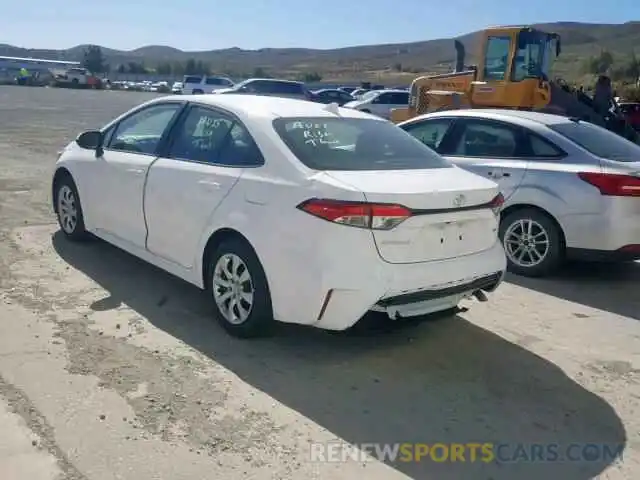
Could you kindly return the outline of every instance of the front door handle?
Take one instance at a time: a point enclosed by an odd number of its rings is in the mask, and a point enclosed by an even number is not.
[[[144,173],[144,169],[130,168],[126,170],[128,171],[127,172],[135,174],[140,174]]]

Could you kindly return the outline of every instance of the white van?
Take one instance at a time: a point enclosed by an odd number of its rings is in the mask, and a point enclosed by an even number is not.
[[[192,94],[198,94],[211,93],[216,90],[224,88],[231,88],[234,84],[231,80],[225,77],[200,75],[186,75],[183,79],[183,84],[182,93],[187,95]]]

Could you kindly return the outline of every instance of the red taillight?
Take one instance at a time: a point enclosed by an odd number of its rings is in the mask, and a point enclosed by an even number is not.
[[[496,216],[500,214],[500,211],[503,206],[505,202],[505,199],[501,192],[495,197],[494,197],[490,203],[490,207],[493,211]]]
[[[630,244],[632,245],[627,245],[619,249],[618,251],[622,253],[629,254],[640,254],[640,244]]]
[[[623,196],[640,197],[640,178],[635,176],[619,174],[598,173],[592,172],[581,172],[577,174],[582,180],[598,188],[602,195],[611,196]]]
[[[411,211],[404,206],[392,204],[381,204],[361,202],[353,202],[325,199],[310,199],[298,205],[299,209],[305,212],[328,221],[344,225],[377,230],[389,230],[394,228],[412,215]]]

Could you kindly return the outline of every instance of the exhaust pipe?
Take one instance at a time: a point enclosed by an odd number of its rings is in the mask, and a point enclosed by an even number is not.
[[[454,43],[456,51],[456,57],[455,72],[461,72],[465,69],[464,65],[465,57],[465,48],[463,44],[458,40],[454,40]]]
[[[480,302],[487,302],[488,300],[488,298],[485,293],[481,290],[477,290],[473,292],[473,296]]]

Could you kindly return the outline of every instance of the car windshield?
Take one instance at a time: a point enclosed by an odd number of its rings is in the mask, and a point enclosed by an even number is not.
[[[320,117],[306,118],[279,118],[273,121],[274,128],[291,151],[304,165],[315,170],[394,170],[448,168],[452,166],[449,162],[404,131],[390,122],[374,119]]]
[[[549,125],[549,128],[562,135],[586,150],[600,158],[622,162],[640,162],[640,146],[612,132],[588,122],[581,121],[579,122],[571,122]]]

